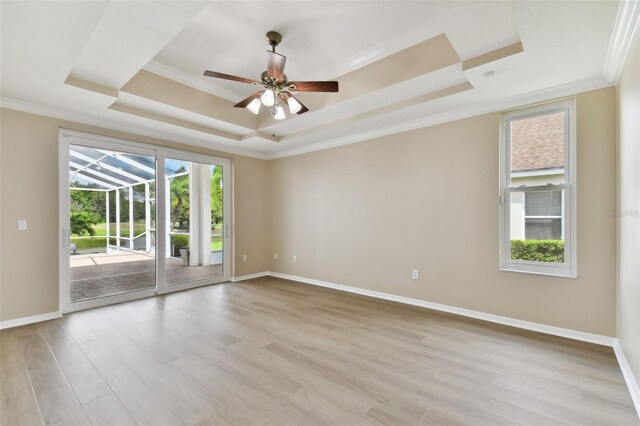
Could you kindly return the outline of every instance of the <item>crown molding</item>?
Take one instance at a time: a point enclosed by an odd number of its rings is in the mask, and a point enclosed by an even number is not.
[[[620,2],[614,27],[610,41],[603,71],[603,77],[616,85],[622,69],[640,19],[640,1],[636,0],[624,0]]]
[[[300,147],[288,149],[266,156],[266,159],[270,160],[298,155],[359,142],[371,139],[462,119],[493,112],[502,111],[527,105],[546,101],[612,86],[613,84],[600,76],[595,78],[569,83],[492,102],[478,106],[472,106],[401,123],[354,134]]]
[[[292,148],[269,154],[262,153],[251,150],[235,149],[212,142],[196,141],[170,135],[163,131],[155,130],[141,126],[62,109],[5,98],[0,98],[0,107],[91,125],[174,142],[207,148],[225,153],[239,155],[264,160],[271,160],[298,155],[354,143],[376,138],[462,119],[493,112],[502,111],[527,105],[546,101],[612,86],[611,82],[601,76],[595,78],[574,82],[516,96],[481,105],[472,106],[460,109],[400,123],[304,146]]]
[[[157,62],[151,60],[143,69],[150,72],[175,81],[201,91],[220,97],[233,102],[237,102],[244,97],[239,94],[211,83],[207,83],[198,78]]]
[[[94,126],[163,140],[205,148],[229,154],[237,155],[264,160],[268,158],[263,154],[249,150],[229,148],[228,146],[213,142],[190,139],[180,136],[173,136],[165,131],[155,130],[142,126],[111,119],[102,118],[92,115],[69,110],[17,100],[9,98],[0,97],[0,107],[4,108],[82,124]]]
[[[400,34],[366,50],[360,52],[347,59],[336,66],[325,68],[317,74],[330,76],[329,78],[333,79],[375,62],[416,44],[436,36],[444,32],[432,29],[432,26],[424,26]]]

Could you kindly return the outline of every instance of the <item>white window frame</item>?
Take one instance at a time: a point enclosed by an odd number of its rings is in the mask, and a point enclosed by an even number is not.
[[[504,271],[556,276],[573,278],[577,278],[577,248],[576,189],[576,108],[575,98],[561,101],[543,104],[511,111],[502,114],[500,124],[500,184],[499,188],[500,216],[499,236],[500,258],[500,269]],[[560,184],[553,184],[518,187],[511,186],[511,164],[510,125],[511,121],[550,114],[556,112],[564,112],[568,115],[565,124],[565,161],[564,170],[565,182]],[[511,199],[511,193],[545,190],[563,190],[563,232],[565,244],[565,263],[551,263],[516,260],[511,259],[510,219]]]

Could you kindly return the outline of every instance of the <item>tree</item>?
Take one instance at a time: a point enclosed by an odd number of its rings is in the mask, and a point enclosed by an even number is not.
[[[95,235],[95,231],[92,225],[98,224],[98,218],[94,214],[84,211],[75,211],[70,213],[70,229],[72,235],[81,236],[88,235],[93,236]]]
[[[106,199],[104,191],[70,190],[70,192],[70,209],[77,212],[84,211],[97,216],[99,222],[106,222]],[[88,184],[84,185],[74,181],[70,184],[72,188],[84,188],[91,189],[98,188],[98,185],[94,184]]]
[[[96,234],[93,225],[106,221],[106,197],[104,191],[98,191],[98,185],[94,184],[82,184],[75,181],[71,183],[71,188],[85,188],[90,190],[70,190],[70,222],[71,234],[79,236],[89,235],[92,236]],[[97,189],[94,191],[89,189]]]
[[[220,166],[215,166],[214,169],[211,180],[211,220],[213,225],[221,224],[223,220],[223,193],[222,182],[223,168]]]

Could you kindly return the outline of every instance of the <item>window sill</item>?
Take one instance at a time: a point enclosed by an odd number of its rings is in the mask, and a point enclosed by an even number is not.
[[[532,270],[528,264],[526,269],[515,266],[510,265],[508,266],[501,266],[500,269],[501,272],[510,272],[528,274],[546,276],[561,278],[578,279],[576,271],[551,267],[548,266],[542,267],[538,270]]]

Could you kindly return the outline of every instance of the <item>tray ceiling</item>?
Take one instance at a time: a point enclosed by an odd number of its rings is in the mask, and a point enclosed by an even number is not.
[[[131,2],[49,2],[1,2],[1,93],[3,106],[42,111],[109,127],[125,127],[137,133],[264,158],[271,158],[355,141],[488,111],[613,84],[603,74],[620,3],[608,1],[578,2],[497,1],[471,2],[338,2],[223,2],[185,1]],[[265,32],[277,29],[284,37],[277,51],[287,56],[286,75],[295,80],[339,80],[340,94],[301,94],[300,99],[312,109],[307,113],[275,123],[267,114],[255,115],[231,106],[255,91],[255,87],[202,77],[205,68],[255,79],[265,68]]]

